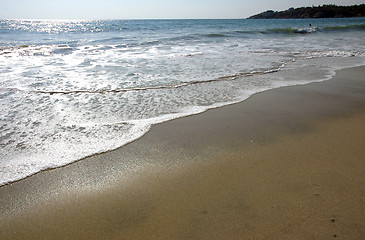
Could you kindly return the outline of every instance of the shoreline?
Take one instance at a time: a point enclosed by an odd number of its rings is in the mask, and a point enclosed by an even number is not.
[[[148,133],[152,127],[158,125],[163,124],[167,122],[176,120],[181,118],[185,118],[205,113],[205,112],[221,108],[226,107],[244,102],[248,99],[258,94],[282,88],[291,87],[301,86],[309,84],[318,83],[331,80],[337,71],[349,68],[353,68],[362,67],[362,65],[355,66],[342,68],[339,70],[333,70],[333,76],[328,77],[317,80],[310,82],[303,83],[299,83],[292,85],[287,85],[273,86],[269,88],[260,90],[256,92],[249,95],[242,100],[236,100],[231,102],[219,103],[210,106],[201,110],[193,112],[189,112],[188,114],[178,113],[179,117],[168,117],[164,120],[155,122],[150,125],[148,130],[144,133],[137,137],[129,140],[124,144],[118,147],[107,150],[106,151],[98,152],[88,155],[76,160],[74,160],[63,165],[59,165],[55,167],[44,168],[38,171],[21,178],[17,178],[16,180],[12,180],[0,183],[0,188],[4,186],[11,185],[15,183],[19,182],[32,177],[38,174],[52,170],[63,168],[81,161],[111,152],[116,151],[138,140]],[[263,72],[259,72],[258,75],[264,75],[277,72],[282,68],[282,66],[278,68]],[[243,73],[248,76],[253,74],[250,73]],[[216,80],[219,81],[226,81],[224,80]],[[66,91],[65,94],[69,94]]]
[[[84,159],[61,168],[44,171],[26,179],[0,187],[0,224],[5,227],[0,230],[1,239],[22,239],[25,235],[43,239],[51,236],[55,239],[79,239],[87,236],[91,239],[123,239],[150,238],[163,239],[178,238],[209,239],[221,237],[228,239],[245,236],[249,239],[270,237],[279,238],[296,238],[345,236],[355,238],[365,236],[360,227],[365,227],[365,222],[361,214],[354,214],[355,210],[362,213],[365,207],[360,200],[365,196],[360,184],[361,172],[365,167],[359,160],[365,153],[361,150],[364,128],[361,124],[365,118],[365,85],[363,78],[365,67],[357,67],[338,71],[335,77],[327,81],[298,86],[284,87],[255,94],[243,102],[211,110],[198,114],[155,125],[141,138],[116,150]],[[343,215],[351,216],[350,211],[357,219],[348,220],[355,226],[348,226],[337,219],[341,211],[327,221],[332,224],[314,225],[326,221],[332,199],[336,200],[335,208],[343,205],[346,198],[343,193],[350,193],[354,207],[348,206],[342,210]],[[354,146],[347,143],[345,148],[338,149],[343,143],[338,138],[355,141]],[[329,168],[327,156],[332,156],[338,166]],[[355,158],[347,167],[344,157]],[[300,176],[300,181],[290,174],[290,169]],[[308,211],[324,213],[320,217],[314,213],[308,217]],[[313,161],[312,156],[321,156],[319,163]],[[295,159],[308,160],[308,166]],[[301,147],[314,148],[313,153]],[[336,147],[334,156],[329,146]],[[339,177],[334,181],[329,175]],[[309,226],[316,230],[305,230]],[[338,179],[348,181],[341,183]],[[343,174],[340,167],[346,170]]]

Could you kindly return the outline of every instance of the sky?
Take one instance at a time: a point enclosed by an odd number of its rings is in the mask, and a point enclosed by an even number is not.
[[[316,6],[326,4],[346,5],[363,4],[365,0],[334,0],[330,1],[324,0],[0,0],[0,19],[200,19],[245,18],[258,13],[268,10],[273,10],[278,11],[285,10],[291,7]]]

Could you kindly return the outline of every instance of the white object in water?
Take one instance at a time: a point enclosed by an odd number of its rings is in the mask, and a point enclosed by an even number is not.
[[[294,33],[313,33],[317,31],[318,29],[318,27],[310,27],[308,28],[294,28]]]

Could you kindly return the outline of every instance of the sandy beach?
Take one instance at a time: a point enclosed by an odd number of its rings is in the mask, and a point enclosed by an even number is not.
[[[332,80],[300,86],[284,87],[255,94],[244,102],[208,111],[204,113],[171,121],[153,126],[147,134],[138,140],[114,151],[87,158],[62,168],[45,171],[15,183],[0,187],[0,239],[212,239],[365,239],[365,190],[364,184],[365,162],[365,67],[357,67],[338,71]]]

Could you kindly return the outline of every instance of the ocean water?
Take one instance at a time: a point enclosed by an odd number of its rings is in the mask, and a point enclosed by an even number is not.
[[[338,69],[365,64],[365,18],[347,19],[255,20],[238,19],[234,20],[107,20],[103,21],[29,20],[0,20],[0,186],[26,177],[43,170],[63,166],[88,156],[118,148],[144,135],[154,124],[245,100],[254,93],[283,86],[302,84],[330,79]],[[319,28],[316,32],[308,34],[295,33],[294,29],[308,27],[309,23]]]

